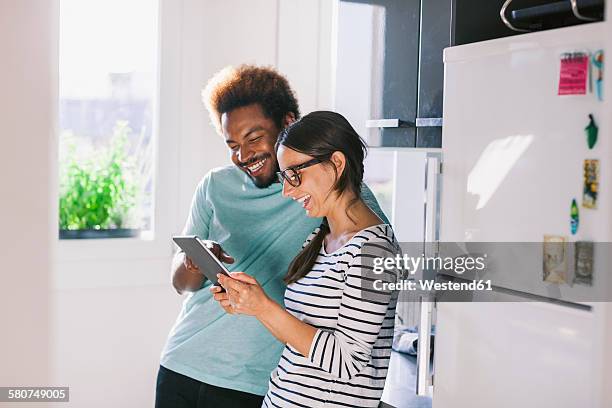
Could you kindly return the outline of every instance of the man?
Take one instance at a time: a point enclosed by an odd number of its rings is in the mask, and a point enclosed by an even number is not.
[[[222,261],[233,264],[230,269],[243,271],[255,277],[269,295],[281,304],[285,288],[283,278],[290,262],[299,251],[307,236],[320,224],[322,220],[307,217],[300,203],[282,197],[280,184],[275,177],[278,167],[274,147],[279,131],[300,117],[297,100],[286,79],[273,69],[245,65],[222,70],[211,79],[203,93],[203,98],[215,128],[224,138],[230,152],[233,165],[212,170],[205,176],[196,189],[183,233],[216,242],[214,249]],[[260,407],[267,388],[269,376],[278,363],[283,347],[258,321],[244,316],[228,314],[217,304],[209,290],[210,283],[182,252],[177,252],[173,262],[173,285],[179,293],[189,292],[163,351],[157,383],[156,408],[205,407]],[[363,197],[377,213],[387,220],[369,190],[364,188]]]

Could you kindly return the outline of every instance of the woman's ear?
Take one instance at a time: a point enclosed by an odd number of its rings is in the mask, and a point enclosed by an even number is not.
[[[296,121],[296,118],[294,113],[293,112],[289,112],[285,115],[283,123],[283,128],[285,128]]]
[[[333,164],[335,166],[337,175],[339,176],[342,174],[344,169],[346,165],[346,159],[345,154],[339,151],[336,151],[331,155],[330,160]]]

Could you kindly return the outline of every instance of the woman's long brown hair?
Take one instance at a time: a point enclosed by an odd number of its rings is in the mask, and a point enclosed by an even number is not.
[[[364,169],[363,163],[366,153],[366,145],[347,120],[340,114],[328,111],[316,111],[305,116],[282,131],[276,145],[276,150],[280,145],[321,160],[324,165],[332,166],[335,172],[335,167],[330,161],[331,155],[337,151],[342,152],[346,159],[346,166],[340,175],[336,174],[336,180],[332,189],[340,195],[347,191],[353,192],[354,198],[349,204],[349,208],[361,198],[361,187]],[[287,284],[295,282],[307,274],[312,268],[321,250],[324,238],[330,231],[325,218],[318,232],[293,260],[289,266],[287,274],[284,279]]]

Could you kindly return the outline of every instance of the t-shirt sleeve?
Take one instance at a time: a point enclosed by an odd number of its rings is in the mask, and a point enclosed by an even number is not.
[[[321,228],[322,227],[318,227],[311,233],[310,234],[302,245],[301,249],[304,249],[316,236],[319,232]]]
[[[361,189],[361,195],[363,200],[381,219],[385,224],[390,224],[390,222],[386,215],[382,210],[376,198],[368,186],[364,183],[362,183]]]
[[[194,193],[191,204],[187,220],[183,229],[183,235],[195,235],[202,239],[209,239],[209,227],[213,214],[213,207],[208,199],[209,193],[208,191],[210,186],[211,173],[208,173],[199,183]]]
[[[393,292],[387,289],[376,290],[366,289],[371,286],[371,270],[369,265],[373,256],[392,256],[396,251],[392,243],[382,241],[370,246],[363,246],[356,255],[346,273],[346,280],[338,315],[337,327],[333,330],[318,329],[314,337],[308,357],[313,364],[339,379],[349,380],[365,368],[371,359],[372,349],[382,328],[392,300]],[[389,277],[381,276],[381,280],[389,282],[394,281],[394,277],[391,273]]]

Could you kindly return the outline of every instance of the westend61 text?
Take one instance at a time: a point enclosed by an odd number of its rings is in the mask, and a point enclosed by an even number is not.
[[[492,291],[491,280],[476,280],[469,282],[437,282],[433,280],[426,280],[412,281],[404,280],[397,282],[385,282],[381,280],[375,280],[373,284],[374,290],[387,291],[396,291],[394,290],[413,291],[417,290],[424,291]]]

